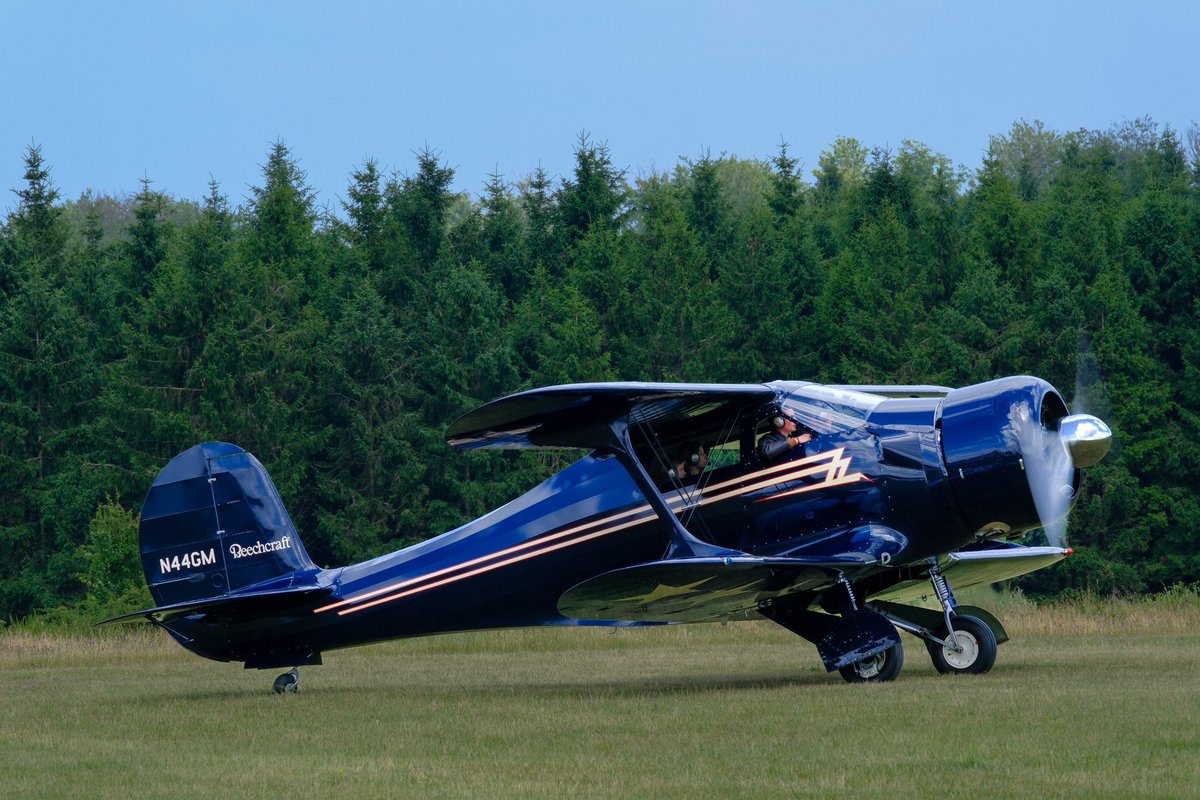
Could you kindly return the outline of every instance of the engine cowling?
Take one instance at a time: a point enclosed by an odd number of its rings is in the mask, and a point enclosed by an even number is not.
[[[1077,496],[1082,473],[1071,463],[1058,434],[1059,422],[1069,414],[1061,395],[1047,381],[1031,376],[1014,376],[957,389],[946,395],[940,407],[937,422],[947,476],[964,519],[976,534],[987,535],[1014,533],[1046,525],[1054,520],[1039,518],[1039,502],[1045,514],[1046,503],[1039,500],[1048,493],[1060,495],[1063,515]],[[1062,467],[1047,467],[1064,459],[1068,459]]]

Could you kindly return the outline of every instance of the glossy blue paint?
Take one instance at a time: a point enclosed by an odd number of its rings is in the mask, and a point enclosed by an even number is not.
[[[802,382],[743,385],[667,384],[587,384],[534,390],[490,403],[450,425],[446,439],[458,448],[591,447],[595,451],[501,508],[442,536],[360,564],[322,571],[312,564],[264,468],[236,446],[213,442],[187,450],[164,468],[147,496],[142,526],[143,565],[159,608],[142,612],[199,655],[263,668],[318,662],[323,651],[381,640],[463,630],[541,625],[648,624],[692,617],[718,619],[731,609],[748,616],[774,602],[795,608],[771,617],[804,629],[804,608],[828,605],[842,588],[836,577],[875,591],[909,578],[930,559],[977,542],[977,532],[1000,522],[1010,532],[1039,525],[1022,468],[1022,441],[1014,431],[1023,412],[1033,424],[1052,425],[1066,410],[1053,388],[1036,378],[1016,377],[965,388],[903,387],[918,397],[897,397]],[[681,603],[674,611],[618,595],[654,576],[718,580],[725,553],[731,571],[722,593]],[[763,462],[754,447],[775,410],[782,409],[817,437],[774,463]],[[692,440],[702,441],[722,454],[694,485],[671,485],[659,452]],[[592,586],[626,616],[579,618],[561,613],[560,604],[574,586]],[[587,591],[572,593],[571,609],[601,608]],[[669,507],[682,526],[662,516]]]

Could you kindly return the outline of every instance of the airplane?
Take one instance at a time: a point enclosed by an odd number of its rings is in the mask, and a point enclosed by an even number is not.
[[[292,668],[273,683],[280,694],[298,690],[300,666],[320,664],[326,651],[392,639],[462,631],[533,626],[634,626],[769,619],[815,645],[823,666],[850,682],[893,681],[904,663],[900,630],[921,639],[940,674],[977,674],[989,671],[1007,634],[999,619],[982,608],[957,604],[953,588],[1002,581],[1055,563],[1071,553],[1065,546],[1026,546],[1014,542],[1033,529],[1059,530],[1080,489],[1082,470],[1102,460],[1112,441],[1111,429],[1094,415],[1070,414],[1062,396],[1044,379],[1017,375],[961,388],[933,386],[840,386],[790,380],[762,384],[590,383],[535,388],[487,403],[455,420],[444,433],[448,445],[462,450],[560,448],[587,454],[508,504],[443,535],[361,563],[324,570],[313,563],[266,470],[254,456],[231,444],[212,441],[189,448],[164,466],[145,498],[139,530],[142,565],[156,606],[104,622],[150,620],[195,654],[256,669]]]

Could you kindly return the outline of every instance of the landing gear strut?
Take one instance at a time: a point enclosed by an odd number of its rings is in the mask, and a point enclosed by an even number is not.
[[[293,694],[298,692],[300,679],[299,667],[295,667],[287,673],[279,675],[275,680],[273,686],[274,692],[278,694]]]
[[[957,604],[947,581],[934,563],[930,571],[930,578],[938,598],[943,608],[944,624],[925,642],[935,669],[942,674],[981,674],[990,670],[994,664],[997,648],[996,636],[985,622],[975,617],[957,614]]]
[[[895,631],[888,630],[894,638],[894,644],[860,660],[838,668],[839,673],[845,681],[852,683],[865,682],[880,682],[896,680],[903,665],[903,645]],[[842,576],[839,581],[845,590],[849,613],[854,614],[861,614],[858,602],[851,584]]]

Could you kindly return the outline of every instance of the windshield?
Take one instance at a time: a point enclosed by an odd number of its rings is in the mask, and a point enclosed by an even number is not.
[[[873,409],[886,399],[881,396],[850,390],[811,384],[796,388],[782,400],[782,407],[802,425],[818,433],[823,433],[859,426]]]

